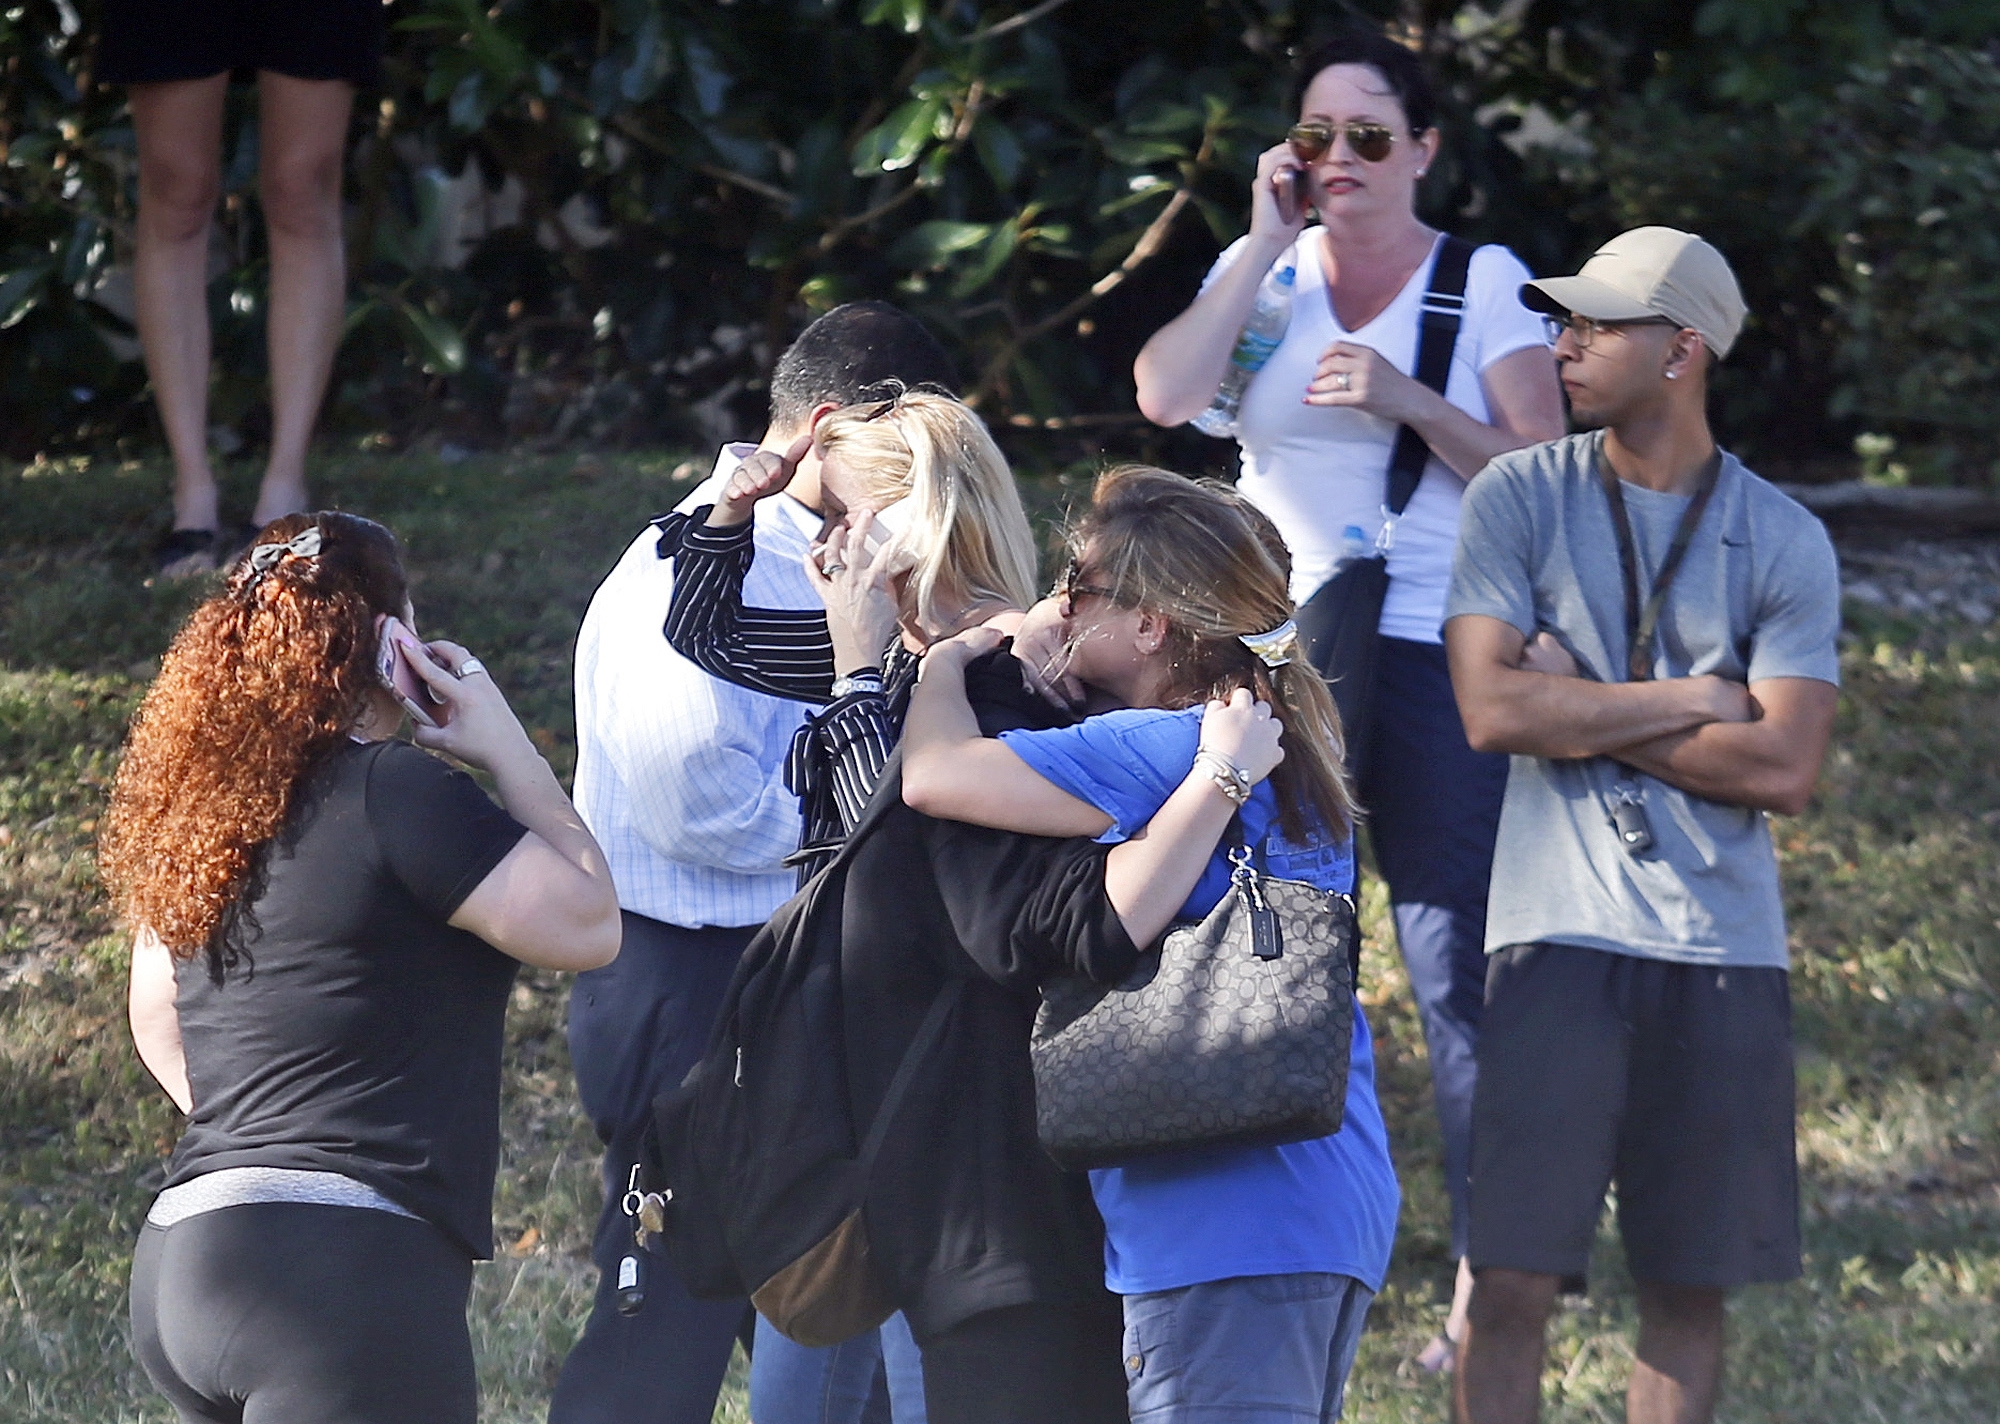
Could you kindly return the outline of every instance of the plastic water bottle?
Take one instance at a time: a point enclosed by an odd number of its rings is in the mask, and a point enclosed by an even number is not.
[[[1212,437],[1227,438],[1236,434],[1238,413],[1244,392],[1254,375],[1268,360],[1287,330],[1295,287],[1296,267],[1289,253],[1261,282],[1250,316],[1239,335],[1218,390],[1207,409],[1191,422],[1196,429]]]

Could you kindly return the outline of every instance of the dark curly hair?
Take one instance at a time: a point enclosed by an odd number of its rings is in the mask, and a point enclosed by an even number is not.
[[[175,638],[131,728],[100,842],[100,869],[124,920],[157,935],[179,960],[206,953],[213,976],[240,959],[248,905],[259,891],[266,850],[285,824],[296,790],[347,737],[375,688],[376,616],[404,612],[408,585],[393,534],[377,523],[341,512],[287,515],[264,528],[252,546],[285,545],[313,527],[320,535],[319,552],[239,559],[223,589],[198,606]]]

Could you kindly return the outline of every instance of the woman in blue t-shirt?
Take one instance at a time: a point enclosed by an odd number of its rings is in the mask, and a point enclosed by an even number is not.
[[[1341,893],[1353,889],[1352,802],[1342,767],[1338,720],[1320,676],[1294,656],[1286,549],[1269,520],[1227,486],[1129,466],[1103,475],[1073,542],[1073,559],[1056,595],[1033,611],[1016,647],[1038,676],[1094,714],[1073,726],[981,738],[964,696],[962,666],[998,639],[982,629],[931,649],[911,704],[904,742],[904,799],[925,813],[1030,833],[1136,840],[1194,767],[1210,771],[1218,802],[1238,806],[1246,840],[1264,845],[1271,873]],[[1370,1032],[1357,1004],[1344,1126],[1332,1136],[1287,1145],[1193,1150],[1090,1174],[1106,1229],[1107,1285],[1124,1298],[1129,1400],[1134,1421],[1336,1419],[1364,1316],[1387,1268],[1400,1198],[1376,1098]],[[1244,794],[1242,771],[1199,743],[1204,706],[1247,689],[1283,725],[1286,754],[1274,772]],[[1229,867],[1218,848],[1177,917],[1198,920],[1224,894]]]

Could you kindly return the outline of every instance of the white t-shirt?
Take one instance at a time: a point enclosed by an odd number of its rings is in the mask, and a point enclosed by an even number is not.
[[[1432,265],[1428,258],[1377,318],[1349,333],[1335,317],[1322,266],[1324,231],[1312,226],[1296,242],[1296,295],[1285,337],[1247,389],[1240,412],[1241,491],[1274,520],[1293,553],[1292,596],[1301,605],[1331,576],[1340,559],[1346,526],[1358,526],[1372,548],[1383,522],[1387,469],[1398,425],[1355,409],[1306,406],[1302,399],[1324,349],[1341,339],[1370,347],[1406,374],[1414,371],[1420,306]],[[1389,557],[1390,583],[1379,630],[1387,636],[1438,644],[1464,484],[1434,456],[1396,529]],[[1489,365],[1521,349],[1547,346],[1540,316],[1519,303],[1518,288],[1533,275],[1507,248],[1490,244],[1474,251],[1468,270],[1465,317],[1456,341],[1445,392],[1447,400],[1482,423],[1490,419],[1480,375]],[[1246,238],[1220,255],[1203,287],[1239,257]]]

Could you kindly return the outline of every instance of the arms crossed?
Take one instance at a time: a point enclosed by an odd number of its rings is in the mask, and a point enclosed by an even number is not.
[[[1468,613],[1446,623],[1445,641],[1455,693],[1469,740],[1474,749],[1560,759],[1607,755],[1695,796],[1793,815],[1805,809],[1824,758],[1837,704],[1837,688],[1812,678],[1770,678],[1744,686],[1713,675],[1610,684],[1584,679],[1564,649],[1545,633],[1528,640],[1511,623]]]

